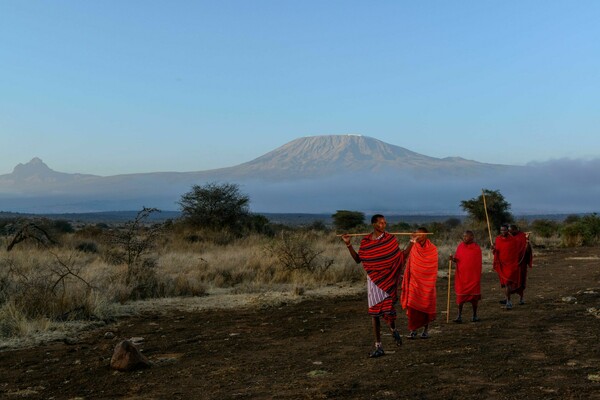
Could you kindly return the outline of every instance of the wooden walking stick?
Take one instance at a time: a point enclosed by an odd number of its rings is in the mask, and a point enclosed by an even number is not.
[[[491,232],[489,218],[487,210],[485,194],[484,189],[482,189],[482,196],[484,205],[484,209],[487,223],[488,232],[489,234],[490,246],[493,247],[492,235]]]
[[[449,322],[450,304],[451,281],[451,272],[452,260],[449,260],[448,277],[448,284],[447,303],[447,310],[446,308],[447,316],[446,320],[447,324]]]

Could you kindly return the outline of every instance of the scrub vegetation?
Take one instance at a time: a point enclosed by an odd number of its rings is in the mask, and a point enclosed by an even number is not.
[[[228,217],[228,223],[219,226],[212,217],[208,226],[204,226],[191,208],[186,218],[158,223],[152,222],[151,215],[160,211],[152,208],[142,209],[135,219],[126,223],[111,225],[105,223],[76,226],[65,220],[55,221],[47,219],[23,218],[0,219],[0,338],[20,337],[48,329],[56,329],[56,323],[81,320],[104,321],[114,319],[117,305],[141,299],[212,295],[215,291],[233,293],[258,293],[279,290],[302,294],[305,290],[334,285],[363,283],[364,275],[362,268],[354,263],[333,228],[319,222],[304,226],[288,226],[272,224],[264,216],[250,214],[242,206],[239,219]],[[600,236],[600,217],[593,214],[584,217],[572,216],[561,222],[548,220],[516,221],[522,231],[532,231],[531,239],[534,247],[587,246],[597,244]],[[447,255],[453,252],[465,228],[475,230],[477,242],[489,250],[489,236],[485,222],[470,217],[463,221],[453,218],[424,225],[433,233],[432,240],[439,248],[440,272],[447,268]],[[389,232],[412,231],[420,225],[401,222],[387,227]],[[236,188],[228,185],[226,193],[238,207]],[[370,226],[363,223],[352,228],[352,232],[370,232]],[[484,250],[484,266],[491,266],[491,253]],[[400,237],[401,247],[406,245],[409,237]],[[194,204],[192,193],[186,196],[189,204]],[[195,187],[193,193],[207,193],[201,188]],[[212,184],[208,189],[223,190],[218,185]],[[356,246],[361,238],[354,238]]]

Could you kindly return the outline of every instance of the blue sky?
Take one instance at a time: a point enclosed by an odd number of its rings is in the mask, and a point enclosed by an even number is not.
[[[15,165],[39,156],[54,170],[102,175],[163,171],[194,171],[230,166],[251,160],[300,136],[358,133],[434,157],[459,156],[484,162],[514,164],[563,158],[600,158],[600,1],[284,1],[40,1],[0,0],[0,174],[10,173]]]

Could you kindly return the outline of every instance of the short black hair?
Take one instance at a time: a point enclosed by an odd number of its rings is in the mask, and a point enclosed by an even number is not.
[[[419,227],[418,229],[417,227],[417,232],[424,233],[428,233],[428,232],[427,228],[423,227]]]
[[[515,230],[519,230],[518,226],[515,224],[510,224],[509,228]]]
[[[469,235],[474,236],[474,235],[473,231],[469,230],[465,230],[464,233]]]
[[[371,217],[371,224],[372,224],[376,223],[379,218],[386,218],[381,214],[376,214]]]

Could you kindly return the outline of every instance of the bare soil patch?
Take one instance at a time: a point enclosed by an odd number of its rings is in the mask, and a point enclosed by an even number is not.
[[[364,292],[295,302],[282,300],[230,309],[185,311],[167,306],[163,311],[149,310],[137,316],[121,319],[118,323],[87,332],[75,340],[49,343],[32,348],[0,352],[0,397],[36,399],[245,399],[409,398],[426,399],[477,398],[494,399],[542,398],[547,399],[600,399],[600,318],[590,310],[600,309],[600,248],[537,250],[534,268],[530,272],[525,304],[506,312],[498,304],[501,294],[494,272],[484,272],[482,286],[481,323],[470,323],[470,306],[465,306],[464,324],[445,323],[446,279],[438,280],[438,320],[432,326],[430,340],[404,340],[403,346],[396,348],[390,335],[383,337],[386,356],[378,359],[367,359],[372,337]],[[143,337],[142,351],[154,364],[152,368],[126,373],[110,371],[109,364],[114,346],[122,339]],[[406,329],[405,315],[399,315],[400,328]],[[107,331],[116,333],[113,339],[104,339]],[[575,302],[563,302],[563,297],[575,297]]]

